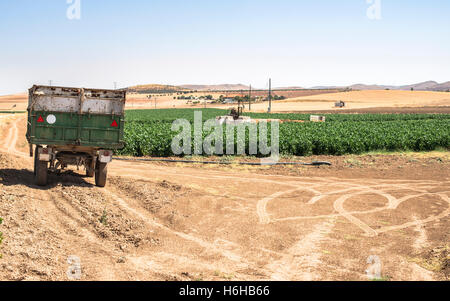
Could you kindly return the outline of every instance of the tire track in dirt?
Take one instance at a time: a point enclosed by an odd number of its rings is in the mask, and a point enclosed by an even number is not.
[[[313,205],[320,201],[323,197],[333,195],[338,195],[344,192],[355,191],[355,192],[342,195],[338,197],[334,203],[334,208],[338,214],[334,214],[311,216],[291,217],[272,220],[267,212],[267,204],[283,195],[303,190],[307,191],[316,192],[317,190],[312,191],[308,188],[302,188],[279,192],[258,201],[257,208],[257,213],[262,224],[266,224],[279,221],[287,221],[313,219],[332,218],[342,216],[361,229],[368,237],[374,237],[381,233],[407,228],[416,225],[420,225],[438,220],[450,215],[450,207],[439,215],[430,217],[426,219],[408,223],[402,225],[387,227],[375,230],[353,215],[374,213],[386,210],[393,210],[397,209],[399,205],[413,198],[427,195],[432,196],[438,196],[448,202],[448,197],[443,194],[429,193],[425,190],[416,188],[403,184],[378,184],[374,186],[356,184],[354,187],[329,192],[314,196],[306,204]],[[371,210],[350,212],[344,209],[344,204],[349,198],[368,193],[379,195],[387,199],[388,204],[381,208],[376,208]],[[399,199],[384,191],[389,190],[396,190],[400,188],[424,193],[416,195],[408,195]],[[420,183],[430,188],[433,187],[426,183]],[[299,183],[299,185],[304,187],[307,183]],[[341,182],[342,185],[350,183]],[[383,190],[375,189],[377,188],[384,188]],[[328,185],[332,185],[331,181]]]
[[[111,261],[113,252],[109,251],[108,245],[101,241],[95,236],[87,225],[88,223],[79,216],[61,196],[56,186],[46,189],[40,189],[28,183],[30,175],[18,181],[13,179],[14,186],[6,186],[6,194],[19,188],[24,202],[20,208],[14,208],[12,213],[23,211],[21,215],[15,217],[16,221],[11,225],[18,225],[8,229],[8,242],[14,249],[9,248],[9,252],[2,258],[7,261],[10,256],[14,256],[12,271],[17,269],[25,272],[20,276],[8,276],[12,279],[22,279],[16,277],[26,277],[23,279],[31,279],[33,273],[39,275],[39,279],[54,280],[67,280],[66,272],[69,267],[67,260],[68,256],[75,255],[80,258],[83,270],[82,279],[115,280],[114,266]],[[46,245],[36,249],[32,243],[37,236]],[[47,260],[46,253],[51,250],[51,264],[44,266],[38,265]],[[15,197],[15,204],[19,205],[21,197]],[[2,159],[8,158],[4,154]],[[50,236],[46,233],[54,234]]]
[[[446,217],[450,215],[450,199],[446,194],[442,193],[441,193],[436,194],[442,198],[442,199],[448,203],[448,208],[440,214],[436,216],[432,216],[422,220],[418,220],[395,226],[389,226],[383,227],[377,230],[378,235],[379,234],[395,230],[398,230],[416,226],[421,225],[435,221],[439,220]]]
[[[13,133],[13,128],[10,127],[8,130],[8,133],[2,144],[2,146],[6,151],[10,151],[9,150],[11,146],[11,143],[13,139],[14,131]],[[14,123],[16,122],[18,121],[14,121]]]
[[[9,132],[9,137],[8,135],[9,140],[7,142],[9,146],[8,147],[8,152],[12,153],[16,153],[16,146],[18,138],[18,131],[17,124],[20,120],[19,118],[18,120],[14,122],[10,131]]]
[[[5,152],[22,158],[29,159],[30,157],[28,153],[18,150],[16,146],[19,140],[19,135],[18,124],[23,121],[26,120],[25,116],[20,116],[18,117],[12,118],[10,119],[12,123],[10,127],[8,129],[8,133],[6,137],[3,141],[1,145]]]
[[[427,193],[418,195],[407,196],[399,200],[388,193],[373,188],[384,188],[384,190],[409,189],[413,191],[419,191],[423,192],[427,191],[423,189],[413,188],[422,185],[431,188],[430,184],[436,182],[430,181],[424,181],[408,184],[409,181],[401,180],[396,181],[390,181],[400,183],[398,184],[378,184],[373,187],[366,185],[362,185],[351,183],[342,182],[342,184],[354,185],[354,187],[325,193],[314,197],[307,203],[314,204],[327,195],[333,195],[354,190],[358,190],[351,194],[346,194],[339,197],[335,203],[335,208],[338,214],[325,215],[302,217],[294,217],[274,220],[277,221],[282,221],[306,219],[329,218],[333,218],[338,216],[342,216],[346,218],[351,222],[362,229],[366,235],[373,237],[383,232],[401,229],[415,225],[415,223],[408,223],[405,225],[394,226],[387,228],[382,228],[376,231],[371,228],[353,215],[360,214],[366,214],[378,212],[385,210],[394,210],[402,203],[412,198],[427,195],[432,196],[436,194]],[[344,201],[359,194],[371,193],[378,194],[384,197],[388,200],[388,205],[382,208],[378,208],[364,211],[348,212],[343,207]],[[266,210],[267,203],[282,195],[287,194],[302,190],[307,190],[317,194],[317,190],[306,188],[299,188],[286,191],[278,192],[258,201],[256,210],[262,224],[267,224],[272,222]],[[274,183],[291,186],[294,186],[293,183],[280,182],[266,179],[257,179],[253,178],[249,181],[255,182]],[[431,217],[422,221],[416,223],[428,223],[442,218],[449,215],[448,209],[441,214],[435,217]],[[238,178],[230,176],[217,176],[217,178],[238,180],[241,181],[248,181],[250,180],[243,178]],[[296,182],[297,186],[304,186],[310,183]],[[209,179],[201,176],[189,175],[192,177],[202,179]],[[332,185],[333,181],[324,184]],[[365,191],[357,191],[363,189]]]
[[[103,191],[112,197],[120,207],[139,219],[143,223],[152,228],[157,228],[169,234],[196,245],[204,249],[207,254],[215,254],[221,256],[225,261],[220,259],[204,261],[198,255],[193,258],[192,256],[180,255],[175,254],[170,251],[164,253],[164,258],[171,258],[178,262],[182,263],[186,266],[194,267],[203,266],[209,266],[208,270],[216,272],[226,270],[230,275],[234,275],[234,279],[247,280],[251,279],[249,275],[238,272],[249,268],[261,275],[267,275],[267,271],[260,268],[257,263],[251,261],[252,256],[244,256],[251,250],[245,250],[239,245],[219,239],[217,239],[212,243],[195,235],[177,231],[166,226],[159,222],[145,209],[135,204],[135,200],[131,201],[126,197],[122,197],[118,192],[107,189]],[[160,259],[154,257],[147,254],[142,254],[143,258],[132,257],[132,260],[136,265],[145,266],[149,264],[153,267],[162,271],[162,263],[159,263]],[[269,250],[264,250],[257,247],[254,250],[268,254],[275,253]],[[260,278],[253,278],[256,280],[262,279]],[[169,266],[165,269],[171,269]],[[152,258],[149,262],[148,258]],[[142,259],[147,257],[147,260]]]
[[[259,218],[259,222],[262,224],[268,224],[272,221],[268,213],[267,212],[267,204],[271,201],[282,196],[282,195],[289,194],[300,191],[308,191],[314,193],[312,194],[320,195],[320,192],[310,187],[310,188],[306,187],[302,187],[300,188],[292,189],[290,190],[277,192],[273,194],[258,201],[257,204],[256,208],[257,214]],[[297,183],[296,187],[297,186],[302,186]],[[318,185],[314,186],[313,184],[312,187],[317,187]]]
[[[417,251],[421,251],[422,249],[426,249],[428,246],[428,238],[426,230],[423,224],[419,224],[421,225],[417,225],[414,230],[418,233],[418,235],[413,244],[413,248]],[[414,221],[418,221],[421,219],[415,214],[413,217]]]
[[[205,241],[195,236],[173,230],[154,220],[154,217],[149,214],[143,209],[139,209],[135,207],[130,206],[129,202],[126,201],[115,193],[108,189],[102,191],[110,195],[123,209],[131,213],[135,216],[139,218],[142,222],[152,227],[156,227],[181,238],[188,241],[193,242],[204,248],[219,254],[233,262],[242,264],[243,263],[248,264],[248,262],[238,254],[227,250],[220,249],[214,244]]]
[[[326,221],[317,225],[313,230],[304,237],[296,242],[287,250],[287,254],[280,259],[274,262],[265,267],[272,272],[269,280],[282,281],[308,281],[319,280],[316,270],[322,264],[320,260],[322,252],[321,253],[320,245],[328,239],[327,235],[331,233],[334,226],[334,221]]]
[[[100,240],[98,236],[89,228],[87,221],[80,216],[76,210],[68,200],[63,201],[65,197],[61,197],[59,191],[44,191],[45,201],[40,202],[41,210],[46,212],[52,221],[51,223],[62,239],[66,243],[64,247],[68,249],[67,257],[73,255],[79,257],[81,261],[82,269],[86,269],[89,271],[84,271],[84,275],[82,279],[99,279],[111,281],[120,280],[116,275],[114,264],[111,259],[118,257],[118,253],[113,251],[114,247],[107,242]]]

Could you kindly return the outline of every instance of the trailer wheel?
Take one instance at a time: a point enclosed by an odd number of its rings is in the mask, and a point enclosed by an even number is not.
[[[36,160],[36,166],[35,181],[38,186],[46,186],[48,182],[48,162]]]
[[[39,149],[43,147],[39,146],[36,146],[35,150],[34,161],[34,169],[35,183],[40,186],[46,186],[48,182],[48,162],[40,161],[39,160]]]
[[[88,170],[87,168],[86,173],[86,177],[92,178],[92,176],[93,178],[95,174],[95,170]]]
[[[36,178],[38,167],[38,161],[39,163],[38,156],[38,148],[37,146],[35,150],[34,161],[34,175]]]
[[[91,178],[95,176],[95,167],[93,166],[92,165],[91,161],[88,161],[87,165],[86,163],[86,177],[87,177]]]
[[[107,176],[107,163],[103,163],[97,162],[95,172],[95,180],[96,186],[100,187],[104,187],[106,186]]]

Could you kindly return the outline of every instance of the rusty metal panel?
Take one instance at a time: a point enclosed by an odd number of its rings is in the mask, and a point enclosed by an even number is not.
[[[82,105],[81,113],[107,114],[122,115],[124,110],[124,102],[120,100],[90,99],[86,98]]]
[[[58,112],[73,113],[88,113],[114,115],[123,115],[125,104],[125,92],[121,90],[79,89],[75,88],[40,86],[35,86],[30,90],[29,109],[36,111]]]
[[[34,99],[36,102],[33,107],[34,112],[35,111],[61,112],[70,112],[77,113],[79,108],[80,103],[78,99],[73,98],[53,97],[40,96],[36,96]]]

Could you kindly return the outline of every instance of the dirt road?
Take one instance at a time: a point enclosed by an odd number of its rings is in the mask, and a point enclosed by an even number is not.
[[[84,178],[72,171],[59,175],[50,175],[48,188],[39,188],[33,184],[32,159],[28,157],[25,137],[25,115],[12,119],[1,119],[0,146],[0,216],[5,220],[0,227],[4,240],[0,248],[0,280],[316,280],[367,280],[369,276],[389,280],[441,280],[449,278],[450,180],[450,157],[448,153],[404,156],[376,156],[327,158],[335,164],[327,168],[283,167],[262,168],[248,167],[210,167],[124,162],[114,161],[110,166],[109,185],[104,189],[94,187],[92,179]]]

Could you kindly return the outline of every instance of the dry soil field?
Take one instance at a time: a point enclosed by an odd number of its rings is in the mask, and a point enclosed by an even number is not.
[[[430,107],[439,107],[450,106],[450,93],[444,92],[403,91],[388,91],[383,90],[379,91],[358,91],[334,93],[324,94],[294,98],[281,101],[277,101],[273,103],[273,112],[280,112],[308,111],[321,110],[332,110],[342,111],[358,109],[381,108],[400,108],[409,107],[413,108]],[[260,103],[252,105],[252,110],[257,111],[267,111],[268,103]],[[338,101],[342,101],[346,102],[346,108],[342,109],[334,109],[334,104]]]
[[[0,111],[25,111],[27,107],[28,97],[29,96],[25,93],[21,93],[23,94],[8,95],[4,96],[0,96]]]
[[[335,93],[327,93],[319,92],[313,93],[306,91],[307,94],[317,94],[292,98],[281,101],[274,101],[272,105],[272,111],[277,112],[326,111],[346,111],[366,109],[374,109],[381,108],[390,110],[403,108],[450,107],[450,93],[446,92],[401,91],[358,91]],[[196,105],[191,104],[187,104],[187,100],[172,99],[177,95],[167,96],[153,96],[150,100],[145,95],[131,94],[127,98],[127,109],[151,109],[155,108],[155,98],[156,100],[156,108],[187,108],[204,107],[203,101]],[[26,110],[28,98],[26,93],[7,96],[0,96],[0,111],[16,110],[21,111]],[[252,112],[266,112],[268,107],[268,101],[252,104]],[[233,104],[218,105],[208,103],[207,108],[223,108],[225,109],[237,106]],[[334,109],[334,103],[341,100],[347,102],[347,107],[343,109]],[[225,93],[202,92],[191,94],[197,96],[202,96],[211,94],[216,98]],[[12,109],[15,104],[16,107]]]
[[[449,280],[450,176],[450,154],[446,152],[415,154],[303,158],[327,160],[333,163],[333,167],[214,167],[114,161],[110,167],[109,185],[104,189],[95,187],[92,180],[79,176],[75,170],[50,176],[50,185],[44,189],[33,185],[32,159],[28,157],[25,137],[25,115],[0,118],[0,216],[5,220],[0,227],[4,240],[0,248],[0,280],[67,280],[68,257],[73,255],[81,260],[81,280],[368,280],[367,273],[380,259],[382,280]]]

